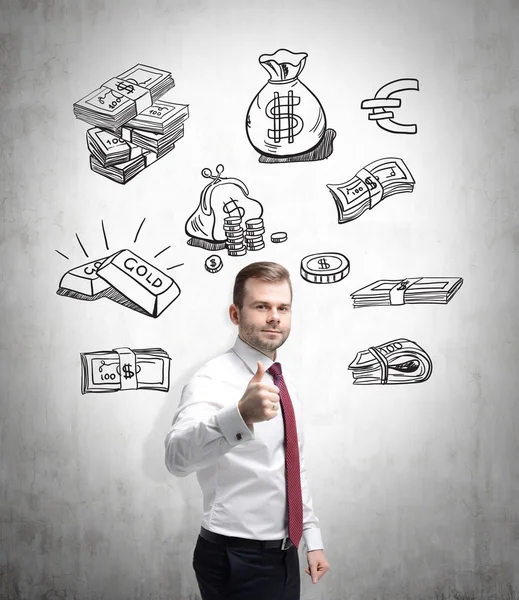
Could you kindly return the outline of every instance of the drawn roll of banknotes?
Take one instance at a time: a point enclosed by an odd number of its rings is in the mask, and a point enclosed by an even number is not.
[[[166,392],[169,388],[170,368],[170,359],[167,353],[161,348],[138,349],[133,350],[126,347],[105,351],[81,353],[81,394],[114,392],[122,390],[129,390],[146,389]]]
[[[358,352],[355,358],[347,368],[353,372],[354,384],[360,385],[383,384],[403,384],[424,382],[431,376],[433,366],[431,359],[425,350],[413,341],[405,338],[399,338],[386,343],[363,350]]]
[[[401,158],[388,157],[371,162],[360,170],[351,178],[344,183],[336,184],[326,184],[332,195],[338,211],[338,220],[340,224],[356,219],[385,199],[395,194],[413,192],[415,181],[407,166]]]

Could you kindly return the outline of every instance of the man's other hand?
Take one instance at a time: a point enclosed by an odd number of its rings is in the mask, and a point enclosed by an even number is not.
[[[317,583],[322,576],[330,569],[329,564],[324,554],[323,550],[319,549],[320,550],[307,551],[307,557],[308,567],[305,571],[312,579],[312,583]]]

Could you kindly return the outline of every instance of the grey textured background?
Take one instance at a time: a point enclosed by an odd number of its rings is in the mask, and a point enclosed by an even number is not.
[[[235,336],[226,314],[235,272],[256,257],[224,258],[224,269],[216,276],[204,271],[205,251],[187,247],[183,228],[206,182],[199,171],[223,162],[227,175],[241,178],[264,207],[267,231],[287,230],[288,243],[268,246],[257,258],[282,262],[292,271],[295,293],[293,334],[283,350],[304,392],[309,479],[332,570],[314,587],[303,572],[303,600],[510,600],[519,598],[518,321],[517,315],[519,10],[518,1],[368,0],[305,2],[114,1],[0,0],[0,247],[1,251],[0,372],[0,599],[193,600],[199,597],[191,562],[202,506],[196,478],[174,479],[163,466],[163,441],[184,382],[202,362],[228,348]],[[74,118],[71,105],[103,82],[139,61],[172,71],[177,84],[168,97],[191,106],[185,135],[172,153],[123,187],[90,172],[85,140],[86,124]],[[267,78],[256,58],[281,47],[310,54],[301,80],[317,94],[337,135],[333,156],[314,164],[261,165],[243,130],[247,106]],[[103,256],[102,218],[113,249],[129,247],[149,259],[160,249],[172,245],[156,262],[162,268],[183,262],[173,273],[183,293],[156,321],[104,300],[89,305],[55,295],[62,274],[85,260],[74,236],[77,232],[93,258]],[[79,353],[117,347],[162,346],[172,357],[171,393],[133,392],[81,396]],[[345,181],[364,165],[383,156],[402,156],[417,181],[414,193],[393,196],[356,221],[338,226],[335,205],[324,184]],[[353,387],[347,366],[358,350],[402,336],[416,340],[433,357],[434,373],[424,385]],[[352,311],[350,293],[378,278],[427,276],[463,276],[465,284],[448,306],[412,306]],[[418,77],[422,89],[402,94],[401,120],[418,123],[418,136],[390,135],[369,122],[359,103],[387,81],[402,77]],[[329,286],[310,285],[297,276],[302,256],[318,251],[340,251],[351,259],[351,273],[345,281]],[[135,230],[146,216],[138,245],[133,245]]]

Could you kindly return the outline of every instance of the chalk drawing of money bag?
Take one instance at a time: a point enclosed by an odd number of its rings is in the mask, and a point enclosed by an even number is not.
[[[216,168],[217,174],[213,175],[210,169],[206,168],[202,170],[203,177],[213,180],[205,186],[201,193],[198,207],[188,219],[185,226],[185,231],[190,238],[187,243],[192,246],[201,247],[210,250],[217,250],[224,249],[227,237],[225,231],[225,217],[235,217],[235,223],[226,227],[235,228],[240,225],[244,226],[246,219],[262,217],[263,207],[260,202],[249,197],[249,192],[246,185],[239,179],[222,177],[224,167],[220,163]]]
[[[258,93],[249,107],[246,119],[246,130],[248,138],[253,147],[261,154],[279,157],[293,156],[305,153],[316,147],[323,138],[326,128],[326,117],[322,106],[317,98],[298,78],[306,63],[307,53],[294,53],[285,49],[279,49],[273,55],[264,54],[259,57],[260,64],[266,69],[270,76],[269,81]]]

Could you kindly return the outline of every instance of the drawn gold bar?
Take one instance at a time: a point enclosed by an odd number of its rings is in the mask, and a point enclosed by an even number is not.
[[[174,280],[164,273],[129,250],[125,249],[110,257],[100,266],[97,273],[103,280],[107,282],[118,292],[150,316],[155,317],[159,316],[180,294],[180,289]]]
[[[98,269],[109,257],[103,257],[103,258],[92,261],[67,271],[63,276],[61,280],[57,291],[58,295],[67,296],[83,300],[95,300],[104,296],[110,285],[104,280],[99,277],[97,273]]]

